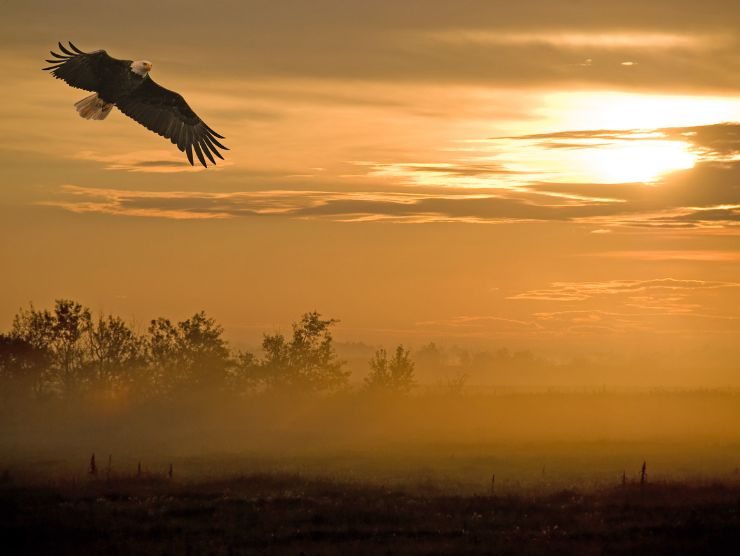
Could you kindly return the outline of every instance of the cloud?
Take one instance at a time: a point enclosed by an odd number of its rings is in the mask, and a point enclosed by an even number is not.
[[[740,315],[707,314],[695,311],[697,307],[677,309],[662,305],[657,307],[642,307],[645,311],[574,310],[536,313],[534,317],[545,333],[564,334],[601,334],[605,332],[615,334],[637,333],[651,335],[672,335],[680,332],[694,335],[699,332],[719,332],[736,331]]]
[[[511,170],[500,164],[448,163],[390,163],[368,162],[356,162],[355,164],[361,167],[366,167],[370,169],[369,174],[375,176],[390,176],[398,178],[407,178],[412,183],[423,185],[464,185],[465,181],[451,181],[454,180],[468,178],[482,178],[494,176],[520,174],[521,172]]]
[[[598,253],[589,253],[584,256],[596,257],[660,262],[665,261],[685,261],[708,262],[731,262],[740,261],[740,252],[734,251],[708,250],[634,250],[632,251],[613,251]]]
[[[323,202],[332,193],[312,191],[288,191],[284,190],[244,192],[152,191],[128,190],[108,188],[90,188],[73,185],[66,185],[61,188],[66,197],[62,200],[47,202],[43,204],[61,207],[74,212],[94,212],[118,215],[182,219],[219,219],[240,216],[259,216],[292,213],[302,208]]]
[[[519,304],[527,300],[538,309],[530,315],[541,331],[548,333],[616,333],[643,332],[651,335],[656,334],[712,332],[725,333],[730,330],[737,330],[740,319],[740,282],[669,278],[658,278],[643,280],[622,280],[567,282],[555,282],[546,287],[517,293],[506,298]],[[557,310],[543,310],[542,303],[557,304],[566,308]]]
[[[496,315],[468,315],[417,322],[416,326],[428,333],[443,334],[447,337],[481,337],[517,335],[524,332],[530,337],[552,337],[613,334],[669,334],[677,332],[721,332],[735,329],[740,320],[740,314],[724,314],[707,310],[699,303],[689,303],[683,297],[663,298],[648,295],[631,297],[611,308],[591,308],[554,311],[537,311],[519,318]]]
[[[447,193],[353,191],[277,190],[237,192],[148,191],[82,187],[67,184],[61,188],[62,198],[42,203],[76,212],[95,212],[119,215],[184,219],[227,218],[253,216],[278,216],[298,218],[327,218],[340,221],[365,221],[378,220],[404,222],[463,222],[566,221],[573,218],[603,214],[608,211],[604,206],[569,203],[547,206],[534,205],[526,199],[510,198],[468,190]]]
[[[734,160],[740,146],[740,124],[726,124],[650,130],[572,130],[508,138],[513,144],[541,142],[547,151],[553,141],[624,141],[637,144],[658,135],[670,141],[680,137],[702,151],[704,158],[691,169],[671,173],[650,184],[547,181],[507,161],[510,151],[487,158],[469,154],[443,162],[410,161],[404,162],[357,161],[348,163],[362,171],[355,174],[342,174],[346,166],[304,175],[239,170],[227,184],[231,191],[150,191],[69,185],[61,188],[61,195],[44,203],[76,212],[95,212],[119,215],[181,219],[213,219],[275,216],[305,219],[326,219],[344,222],[390,222],[409,223],[454,222],[469,223],[568,222],[594,228],[599,233],[620,228],[738,232],[740,228],[740,160]],[[104,163],[107,168],[135,172],[168,173],[195,170],[178,158],[179,152],[131,152],[111,156],[85,150],[78,157]],[[234,179],[243,179],[250,191],[235,191]],[[525,148],[517,156],[538,156]]]
[[[307,219],[327,219],[346,222],[384,221],[414,223],[447,222],[477,223],[536,222],[572,222],[596,227],[603,233],[604,227],[660,228],[665,229],[736,229],[740,207],[672,210],[668,211],[643,212],[610,202],[565,201],[559,204],[543,205],[537,196],[528,195],[526,191],[516,192],[512,197],[478,193],[473,190],[462,191],[447,195],[422,191],[414,193],[361,191],[350,192],[330,191],[274,190],[224,193],[168,191],[143,191],[65,186],[61,198],[42,203],[76,212],[95,212],[119,215],[183,219],[228,218],[259,216],[276,216]]]
[[[729,234],[737,234],[740,220],[740,206],[716,206],[718,207],[694,208],[681,208],[658,211],[615,214],[606,217],[600,216],[583,218],[579,221],[586,224],[631,228],[675,230],[695,230],[714,231],[721,230]]]
[[[612,3],[554,2],[550,0],[528,0],[508,5],[488,0],[467,0],[462,7],[446,0],[405,0],[402,7],[394,0],[377,0],[371,3],[324,0],[308,3],[292,0],[283,5],[259,1],[223,2],[219,9],[196,18],[189,16],[202,6],[193,0],[181,0],[177,5],[130,2],[119,11],[120,20],[137,20],[137,42],[132,42],[127,26],[99,26],[80,46],[91,49],[106,48],[117,57],[147,56],[179,69],[193,64],[208,81],[238,72],[256,79],[287,77],[357,79],[403,82],[459,82],[495,85],[608,84],[634,88],[733,89],[740,87],[735,24],[740,15],[736,2],[727,1],[704,3],[653,1],[647,3],[628,0]],[[34,1],[20,5],[4,18],[4,32],[17,44],[37,43],[49,38],[43,26],[33,25],[39,8]],[[92,0],[83,0],[54,17],[58,27],[73,29],[98,7]],[[628,71],[619,64],[627,59],[640,62]],[[130,52],[135,44],[148,45],[144,53]],[[139,21],[140,10],[147,9],[148,21]],[[586,58],[594,61],[587,67],[578,66]],[[198,36],[198,40],[185,41],[181,38]],[[157,22],[168,20],[167,29]]]
[[[512,295],[506,299],[515,300],[560,301],[564,302],[583,301],[602,296],[626,295],[643,294],[647,292],[678,292],[683,293],[711,289],[736,288],[740,287],[740,282],[731,282],[696,280],[687,280],[669,278],[642,280],[615,280],[600,282],[556,282],[545,288],[532,290]]]
[[[383,218],[412,218],[438,215],[441,219],[448,217],[435,211],[428,203],[445,201],[454,202],[464,200],[467,195],[460,193],[429,199],[422,194],[391,192],[355,192],[300,190],[269,190],[246,192],[149,191],[82,187],[74,185],[65,185],[61,189],[64,198],[42,203],[76,212],[94,212],[118,215],[180,219],[228,218],[250,216],[283,216],[301,218],[331,217],[335,219],[349,220],[374,217]]]
[[[522,333],[535,334],[539,333],[544,327],[533,319],[520,319],[494,315],[465,315],[461,316],[415,322],[415,326],[421,330],[425,335],[432,334],[442,334],[446,337],[488,337],[492,334],[499,335],[517,335]]]
[[[431,33],[429,38],[443,42],[472,44],[473,43],[493,45],[546,45],[558,47],[576,48],[580,47],[672,49],[676,48],[694,50],[711,49],[733,43],[731,35],[703,34],[684,34],[635,31],[617,32],[590,32],[556,31],[521,32],[482,31],[459,29]]]
[[[159,150],[153,151],[149,150],[135,151],[110,155],[106,155],[90,150],[81,151],[76,155],[76,159],[102,163],[107,170],[114,170],[147,173],[166,173],[193,172],[205,170],[200,166],[192,166],[184,159],[184,155],[173,148],[169,150]]]
[[[632,130],[573,130],[494,138],[521,141],[532,141],[544,148],[569,148],[578,149],[598,147],[608,145],[614,142],[625,142],[642,141],[650,139],[665,139],[690,143],[695,148],[701,150],[702,159],[723,160],[731,159],[740,154],[740,123],[726,122],[711,125]]]
[[[418,326],[436,326],[465,327],[475,326],[484,323],[503,323],[517,326],[518,327],[527,327],[536,326],[536,323],[498,316],[486,315],[467,315],[463,316],[459,316],[448,319],[433,320],[427,321],[420,321],[415,324]]]

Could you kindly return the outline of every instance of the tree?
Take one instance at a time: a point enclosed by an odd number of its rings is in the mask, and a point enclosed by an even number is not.
[[[35,347],[26,340],[5,334],[0,334],[0,378],[3,384],[3,391],[7,393],[28,393],[37,389],[42,375],[49,363],[50,356],[47,350]]]
[[[172,388],[174,384],[179,383],[181,378],[177,376],[179,370],[182,366],[178,344],[178,334],[175,326],[168,319],[158,318],[152,320],[148,329],[148,336],[146,342],[146,351],[151,373],[151,380],[153,387],[161,392],[167,391]]]
[[[234,358],[233,365],[228,377],[229,383],[238,391],[242,393],[247,392],[253,392],[259,389],[261,384],[264,383],[264,370],[256,356],[252,353],[239,351]]]
[[[50,349],[54,339],[55,318],[48,310],[39,311],[31,304],[28,310],[22,309],[15,315],[10,335],[14,338],[22,340],[37,349]]]
[[[201,311],[190,318],[173,325],[168,319],[159,318],[151,321],[148,331],[147,353],[154,372],[153,380],[160,390],[167,391],[190,385],[198,387],[213,388],[223,385],[229,369],[233,364],[226,341],[222,338],[223,328]]]
[[[385,349],[378,350],[370,361],[371,372],[365,379],[366,388],[373,390],[380,390],[392,392],[407,393],[414,387],[414,363],[411,359],[409,351],[400,344],[396,349],[393,358],[389,360]]]
[[[144,348],[142,340],[121,318],[110,315],[106,318],[100,317],[95,323],[91,322],[86,335],[89,358],[90,377],[97,385],[109,389],[120,387],[131,383],[134,379],[136,371],[140,369],[144,363]]]
[[[302,319],[292,325],[293,333],[290,343],[282,334],[265,335],[262,346],[266,356],[260,364],[265,383],[272,388],[295,388],[307,391],[331,391],[346,386],[350,373],[343,369],[344,363],[336,354],[330,329],[337,321],[333,319],[324,320],[318,312],[311,312],[303,315]]]
[[[50,356],[50,363],[46,375],[49,388],[68,394],[80,386],[82,381],[82,372],[85,362],[85,347],[82,338],[91,323],[90,310],[71,300],[61,299],[56,301],[53,314],[47,310],[37,311],[32,304],[28,310],[22,310],[15,316],[11,333],[12,337],[26,342],[35,349],[48,352]]]
[[[212,387],[221,386],[232,363],[229,350],[226,342],[223,338],[223,328],[213,319],[207,317],[205,312],[201,311],[189,319],[178,323],[178,327],[180,335],[180,347],[187,371],[195,384],[199,386]]]
[[[78,303],[71,300],[57,300],[55,304],[53,332],[54,336],[52,344],[59,374],[64,391],[68,393],[80,387],[82,379],[81,371],[84,365],[85,349],[82,340],[85,331],[89,328],[91,320],[90,311]]]
[[[447,392],[451,395],[456,396],[460,396],[464,391],[467,382],[469,377],[467,373],[460,371],[455,374],[447,378],[446,383]]]

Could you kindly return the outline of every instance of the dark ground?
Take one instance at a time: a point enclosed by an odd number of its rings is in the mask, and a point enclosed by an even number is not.
[[[18,484],[7,478],[0,487],[0,541],[4,554],[400,554],[737,554],[740,549],[740,485],[670,483],[626,486],[589,492],[563,491],[543,494],[455,496],[429,488],[397,489],[303,478],[295,475],[253,475],[228,480],[186,483],[159,478],[69,481],[52,484]]]

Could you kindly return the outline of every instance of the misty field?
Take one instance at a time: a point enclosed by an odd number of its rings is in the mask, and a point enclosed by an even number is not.
[[[202,398],[128,407],[88,404],[45,403],[17,412],[8,404],[2,410],[0,510],[1,535],[13,553],[196,554],[524,554],[729,553],[740,541],[740,444],[737,437],[737,394],[730,392],[552,393],[504,395],[366,397],[350,394],[327,397],[263,397],[245,401]]]
[[[265,333],[260,351],[248,352],[230,347],[219,324],[202,312],[180,322],[156,318],[143,333],[115,316],[93,318],[90,310],[70,300],[58,300],[53,310],[21,309],[8,333],[0,335],[0,535],[11,553],[108,554],[348,554],[498,554],[721,553],[740,540],[740,392],[732,389],[656,389],[648,387],[528,386],[544,368],[536,358],[501,351],[495,358],[460,358],[460,366],[439,365],[443,354],[434,345],[413,352],[404,346],[371,350],[358,373],[339,355],[331,335],[335,321],[310,312],[294,323],[290,334]],[[466,381],[481,376],[511,376],[507,384]],[[448,380],[434,383],[432,369],[447,373]]]
[[[201,482],[176,482],[162,478],[67,481],[50,484],[4,485],[0,489],[0,531],[8,553],[103,554],[247,554],[251,553],[284,554],[618,554],[636,553],[667,554],[728,554],[740,541],[740,485],[659,483],[642,486],[634,484],[592,491],[564,490],[548,493],[458,495],[440,492],[428,485],[401,489],[304,477],[287,474],[257,474],[224,480]]]

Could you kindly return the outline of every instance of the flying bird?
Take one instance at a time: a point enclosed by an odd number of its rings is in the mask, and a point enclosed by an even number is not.
[[[218,149],[229,150],[217,140],[224,138],[203,122],[191,108],[180,94],[162,87],[152,80],[149,74],[153,65],[147,60],[120,60],[109,56],[104,49],[86,53],[69,41],[69,48],[58,42],[61,55],[51,50],[52,59],[46,60],[51,66],[43,68],[73,87],[95,93],[75,103],[76,110],[84,119],[104,120],[115,106],[127,116],[176,145],[179,150],[185,152],[190,163],[194,164],[193,151],[202,165],[207,168],[206,158],[215,165],[214,155],[224,160]]]

